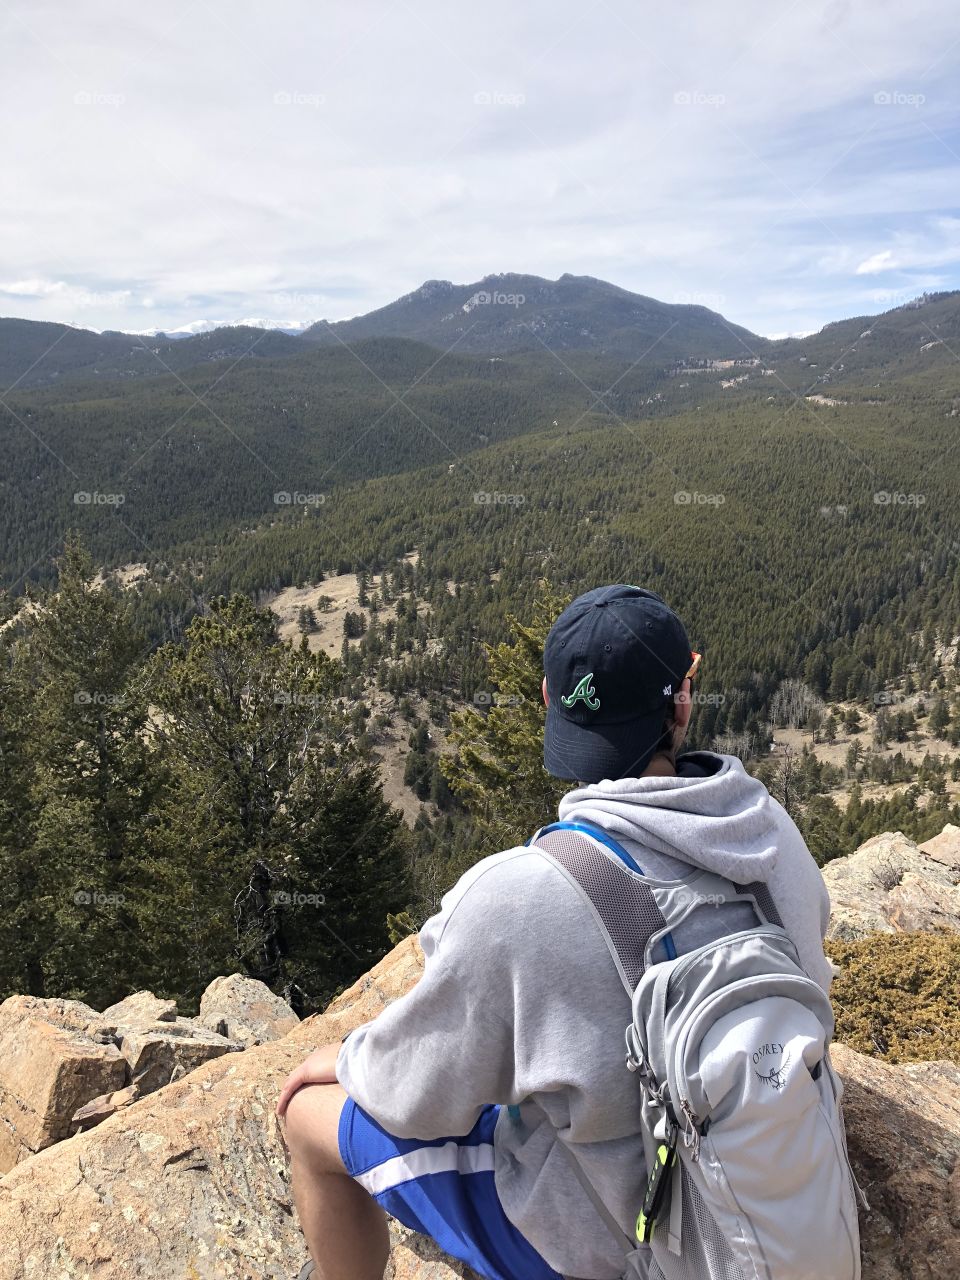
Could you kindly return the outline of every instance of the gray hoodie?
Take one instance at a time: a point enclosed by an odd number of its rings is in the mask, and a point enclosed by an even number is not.
[[[495,1133],[495,1184],[506,1215],[553,1268],[565,1275],[614,1280],[622,1274],[622,1252],[577,1181],[559,1141],[569,1145],[623,1229],[631,1234],[646,1182],[640,1126],[639,1090],[624,1066],[624,1034],[632,1009],[598,925],[577,891],[543,854],[522,846],[486,858],[464,875],[420,933],[426,968],[418,986],[348,1038],[339,1055],[336,1074],[346,1091],[386,1129],[399,1137],[430,1139],[469,1133],[485,1103],[519,1104],[519,1119],[503,1108]],[[623,844],[644,871],[661,879],[682,878],[690,867],[711,870],[741,884],[765,881],[807,974],[828,991],[831,971],[822,949],[830,902],[822,877],[792,820],[735,758],[696,752],[680,759],[680,776],[605,781],[572,791],[560,801],[560,819],[598,824]],[[748,906],[703,907],[673,936],[679,953],[755,921]]]

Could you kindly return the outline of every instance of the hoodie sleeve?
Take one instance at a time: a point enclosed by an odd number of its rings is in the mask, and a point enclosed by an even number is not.
[[[519,1102],[514,1085],[514,981],[510,971],[512,950],[506,937],[502,913],[497,912],[491,872],[496,859],[488,859],[470,870],[444,898],[441,911],[425,924],[419,935],[426,962],[423,977],[413,990],[386,1008],[376,1019],[353,1032],[344,1043],[337,1059],[337,1077],[346,1092],[383,1127],[397,1137],[427,1139],[468,1134],[485,1104]]]

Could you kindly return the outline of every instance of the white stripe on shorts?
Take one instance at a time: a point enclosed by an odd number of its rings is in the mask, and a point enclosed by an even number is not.
[[[391,1158],[382,1164],[354,1177],[371,1195],[380,1194],[402,1183],[428,1175],[449,1172],[471,1174],[494,1171],[494,1149],[492,1144],[461,1146],[452,1141],[438,1147],[425,1147]]]

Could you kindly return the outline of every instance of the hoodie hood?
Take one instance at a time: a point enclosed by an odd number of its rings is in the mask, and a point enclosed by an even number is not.
[[[738,757],[695,751],[678,759],[678,776],[606,780],[568,792],[559,803],[560,821],[593,823],[613,836],[722,876],[738,884],[769,881],[775,867],[786,815],[762,784],[747,773]]]

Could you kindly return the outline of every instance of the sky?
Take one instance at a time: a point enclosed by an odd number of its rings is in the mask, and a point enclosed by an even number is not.
[[[629,0],[489,0],[475,6],[443,0],[169,0],[152,6],[116,0],[5,0],[0,8],[0,314],[134,331],[255,318],[283,324],[345,318],[383,305],[432,278],[469,283],[495,272],[592,275],[665,301],[701,303],[762,334],[803,333],[845,316],[878,313],[928,290],[960,288],[960,27],[953,4],[928,0],[689,0],[671,7]]]

